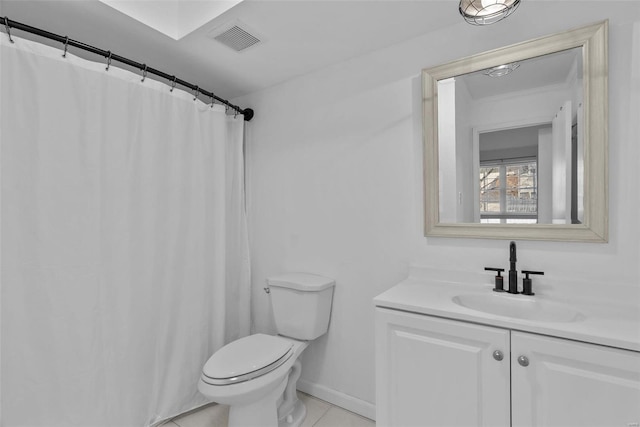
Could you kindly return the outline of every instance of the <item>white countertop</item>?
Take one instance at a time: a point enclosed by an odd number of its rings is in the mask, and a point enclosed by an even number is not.
[[[542,334],[636,351],[640,351],[640,307],[636,304],[616,304],[609,301],[592,301],[576,298],[569,300],[562,300],[543,293],[530,296],[507,294],[511,298],[535,298],[555,304],[564,304],[582,314],[579,319],[571,322],[550,322],[506,317],[466,308],[453,302],[453,298],[458,295],[471,294],[504,295],[493,292],[490,284],[471,284],[448,282],[423,277],[410,277],[373,299],[376,306],[472,322],[486,325]]]

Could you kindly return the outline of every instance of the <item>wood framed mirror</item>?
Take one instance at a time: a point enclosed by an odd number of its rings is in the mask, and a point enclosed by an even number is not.
[[[422,71],[423,101],[425,227],[425,236],[600,242],[607,242],[608,235],[608,21],[482,53]]]

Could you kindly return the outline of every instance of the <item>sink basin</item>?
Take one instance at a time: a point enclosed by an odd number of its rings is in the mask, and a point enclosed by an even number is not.
[[[466,308],[482,312],[500,316],[545,322],[573,322],[581,320],[584,318],[583,314],[564,304],[541,300],[531,297],[492,292],[485,294],[464,294],[455,296],[451,299],[454,303]]]

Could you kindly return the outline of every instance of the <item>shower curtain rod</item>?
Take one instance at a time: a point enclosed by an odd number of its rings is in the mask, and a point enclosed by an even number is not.
[[[34,27],[8,19],[8,17],[4,17],[2,22],[0,22],[0,27],[4,24],[7,35],[12,42],[9,28],[13,28],[63,43],[65,47],[65,53],[68,46],[73,46],[102,56],[108,59],[108,64],[112,61],[117,61],[139,69],[144,73],[157,75],[169,81],[173,87],[177,84],[186,87],[199,94],[202,94],[223,104],[244,115],[244,120],[249,121],[253,118],[254,114],[253,110],[249,108],[243,109],[220,97],[197,86],[168,74],[134,61],[112,53],[72,39],[62,36]]]

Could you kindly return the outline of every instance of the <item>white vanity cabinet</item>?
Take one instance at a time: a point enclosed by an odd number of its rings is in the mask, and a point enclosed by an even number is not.
[[[511,373],[512,421],[514,426],[608,426],[635,427],[640,426],[640,353],[632,351],[515,331],[511,331]]]
[[[507,329],[384,308],[376,306],[376,419],[378,426],[410,427],[415,426],[535,426],[542,427],[563,426],[612,426],[631,427],[640,425],[640,353]]]
[[[510,370],[509,357],[510,335],[508,330],[376,307],[376,425],[381,426],[409,427],[444,426],[487,426],[498,427],[510,425],[510,405],[509,392]]]

